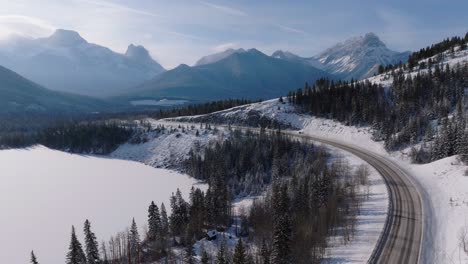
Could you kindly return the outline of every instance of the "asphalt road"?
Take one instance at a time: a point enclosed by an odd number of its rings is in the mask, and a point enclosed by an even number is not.
[[[392,161],[368,150],[343,142],[302,134],[295,132],[284,132],[284,133],[297,138],[315,141],[330,145],[347,151],[359,157],[367,162],[377,170],[383,177],[386,183],[389,194],[389,206],[387,218],[383,231],[368,263],[420,263],[423,228],[423,207],[420,194],[407,172]]]

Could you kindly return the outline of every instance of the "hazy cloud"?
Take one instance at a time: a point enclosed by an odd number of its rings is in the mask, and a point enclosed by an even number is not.
[[[230,42],[228,43],[224,43],[216,46],[211,49],[215,52],[222,52],[228,49],[235,49],[239,47],[238,44]]]
[[[52,33],[56,28],[45,21],[40,19],[32,17],[20,15],[0,15],[0,38],[6,38],[11,35],[18,35],[30,37],[43,37]]]

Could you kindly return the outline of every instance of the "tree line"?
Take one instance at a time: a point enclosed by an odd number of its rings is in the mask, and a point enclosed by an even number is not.
[[[107,154],[116,149],[119,145],[128,141],[136,130],[136,127],[130,123],[115,121],[97,121],[95,122],[83,122],[77,123],[75,122],[62,124],[46,128],[36,132],[20,133],[6,133],[0,134],[0,149],[9,148],[17,148],[30,146],[40,144],[53,149],[68,151],[72,153],[101,154]]]
[[[442,53],[448,50],[453,52],[456,47],[461,47],[461,49],[467,48],[468,40],[468,31],[463,37],[457,36],[452,37],[444,40],[440,42],[419,50],[420,51],[413,52],[409,57],[408,62],[409,68],[413,69],[412,68],[418,65],[421,60],[429,58]]]
[[[386,89],[382,85],[365,81],[356,81],[352,82],[342,81],[335,82],[327,79],[318,80],[312,87],[307,84],[303,88],[289,94],[287,99],[304,111],[320,117],[329,118],[342,122],[347,125],[366,126],[372,127],[375,139],[384,141],[387,149],[395,150],[419,143],[425,142],[413,156],[417,162],[426,162],[435,160],[455,154],[459,154],[463,157],[468,156],[468,141],[465,112],[466,108],[465,90],[468,85],[468,64],[458,65],[451,68],[447,63],[443,68],[437,64],[434,68],[428,69],[426,73],[408,74],[401,71],[393,72],[393,82],[390,88]]]

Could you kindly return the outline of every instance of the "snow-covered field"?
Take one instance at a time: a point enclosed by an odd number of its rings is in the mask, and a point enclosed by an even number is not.
[[[87,219],[91,221],[93,229],[99,240],[106,240],[116,233],[125,230],[131,223],[133,216],[140,227],[145,224],[148,204],[153,200],[159,205],[162,201],[170,211],[169,197],[179,187],[187,199],[190,188],[197,182],[185,175],[163,169],[156,169],[136,162],[89,156],[74,155],[38,146],[30,149],[18,150],[0,150],[0,249],[0,263],[17,264],[29,263],[30,251],[34,250],[40,263],[55,264],[64,264],[70,237],[71,225],[75,225],[78,235],[82,239],[83,222]]]

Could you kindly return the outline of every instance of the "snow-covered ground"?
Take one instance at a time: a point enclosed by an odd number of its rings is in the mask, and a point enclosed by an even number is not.
[[[150,121],[153,129],[163,124],[167,128],[161,132],[149,132],[147,143],[137,144],[126,143],[110,154],[110,157],[141,162],[147,165],[158,168],[164,168],[173,167],[179,165],[181,161],[185,160],[191,149],[197,146],[201,148],[227,136],[228,132],[209,130],[204,128],[187,126],[187,124],[182,124],[183,128],[176,125],[162,122]],[[174,128],[176,131],[169,131]]]
[[[179,187],[187,199],[191,187],[195,184],[200,187],[205,187],[186,175],[163,169],[156,169],[136,162],[90,156],[74,155],[38,146],[30,149],[0,151],[0,255],[1,263],[16,264],[29,263],[30,251],[34,250],[40,263],[57,264],[64,263],[70,237],[71,225],[75,225],[79,237],[82,241],[83,222],[88,218],[99,240],[106,240],[118,232],[123,231],[130,225],[133,216],[140,227],[145,224],[148,204],[153,200],[159,205],[163,202],[170,211],[169,197]]]
[[[344,158],[348,163],[354,169],[361,165],[366,165],[369,169],[369,186],[360,186],[358,195],[363,199],[359,214],[356,217],[356,227],[355,234],[350,243],[343,243],[342,236],[331,237],[329,240],[330,245],[323,260],[323,263],[363,263],[367,262],[382,231],[385,223],[388,209],[388,195],[387,188],[382,178],[378,172],[361,159],[354,155],[336,148],[326,146],[331,149],[334,156]]]
[[[300,129],[303,133],[349,142],[387,157],[396,162],[412,174],[415,181],[424,189],[425,204],[429,205],[432,212],[426,211],[426,221],[432,225],[432,231],[424,242],[433,245],[429,250],[432,254],[431,258],[434,263],[468,263],[468,255],[461,250],[460,243],[460,234],[467,229],[467,248],[468,246],[468,177],[463,175],[468,168],[467,166],[457,161],[457,157],[451,157],[423,165],[411,164],[407,154],[408,150],[397,152],[388,153],[385,149],[382,142],[373,141],[371,130],[367,127],[359,127],[349,126],[327,119],[318,118],[296,113],[291,105],[287,103],[281,103],[275,99],[218,112],[214,114],[236,119],[241,119],[249,116],[249,111],[260,112],[264,116],[290,125],[295,128]],[[338,256],[332,260],[333,263],[355,263],[365,262],[364,249],[370,245],[362,242],[358,235],[352,244],[345,247],[339,246],[329,249],[329,256]],[[377,233],[368,232],[368,240],[377,238]],[[366,224],[364,217],[360,224]],[[363,230],[367,230],[365,226],[359,225]],[[380,191],[377,185],[375,191]]]

